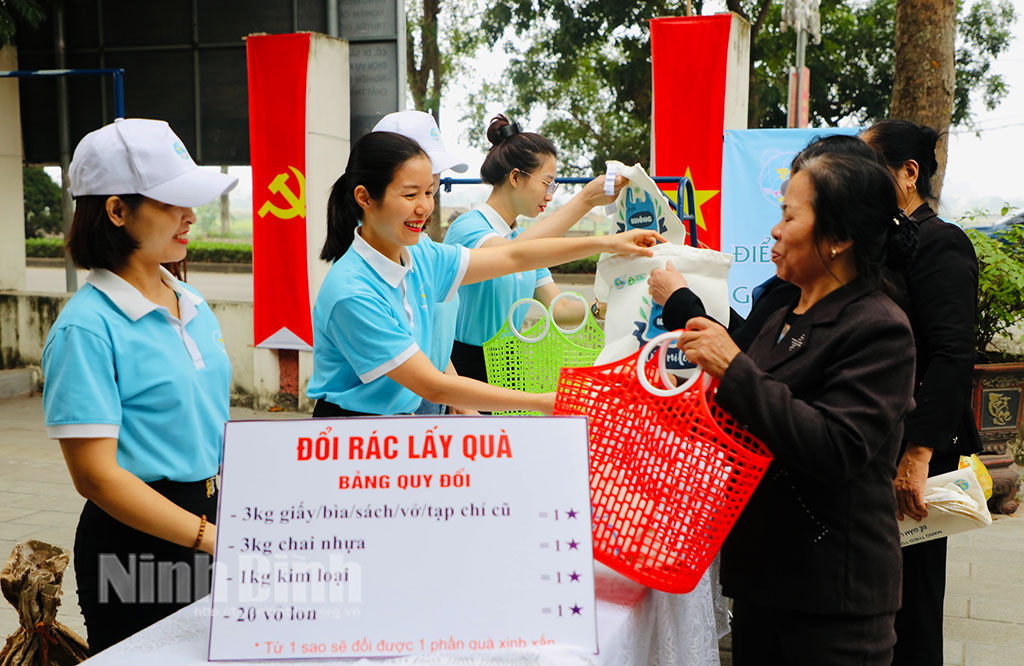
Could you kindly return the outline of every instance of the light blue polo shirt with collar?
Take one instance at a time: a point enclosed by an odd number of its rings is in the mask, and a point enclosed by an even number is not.
[[[421,350],[428,356],[434,331],[433,315],[437,305],[454,297],[469,265],[469,250],[436,243],[424,235],[416,245],[402,249],[402,265],[395,263],[370,246],[357,231],[349,249],[330,269],[318,293],[313,310],[313,372],[307,388],[309,399],[325,399],[347,410],[380,415],[411,413],[420,405],[421,397],[385,376]]]
[[[536,289],[553,281],[550,270],[543,268],[538,270],[516,273],[460,287],[459,292],[460,301],[455,328],[455,339],[465,344],[481,346],[498,332],[507,319],[512,304],[521,298],[532,298]],[[447,230],[444,243],[474,249],[481,247],[488,239],[495,237],[514,239],[522,232],[520,228],[512,229],[492,207],[485,203],[457,218]],[[514,316],[516,328],[521,327],[528,308],[518,308]]]
[[[84,285],[72,296],[49,331],[43,354],[44,389],[43,402],[48,436],[53,439],[109,437],[117,439],[117,464],[146,482],[161,480],[192,482],[215,476],[220,466],[224,425],[229,417],[231,368],[219,324],[206,301],[194,290],[162,269],[164,282],[177,293],[180,319],[143,296],[136,288],[111,271],[99,269],[90,272]]]

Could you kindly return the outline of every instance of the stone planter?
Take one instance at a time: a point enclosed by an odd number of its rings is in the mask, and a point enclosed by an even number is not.
[[[1020,471],[1014,460],[1019,464],[1023,462],[1024,422],[1024,363],[975,365],[972,405],[979,429],[983,450],[980,457],[993,478],[993,494],[989,502],[990,511],[994,513],[1012,514],[1017,510],[1020,481]]]
[[[1014,455],[1013,445],[1021,443],[1024,430],[1024,363],[975,365],[972,405],[978,426],[984,454]]]

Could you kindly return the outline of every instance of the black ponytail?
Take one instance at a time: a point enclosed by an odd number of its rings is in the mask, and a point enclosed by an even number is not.
[[[383,197],[396,172],[408,160],[419,155],[427,156],[416,141],[393,132],[372,132],[363,136],[352,146],[345,171],[332,186],[327,209],[327,237],[320,255],[321,260],[335,262],[351,247],[355,231],[363,215],[363,211],[356,201],[354,195],[355,188],[361,185],[367,190],[371,199],[378,201]]]
[[[885,267],[896,273],[903,273],[908,269],[916,255],[919,235],[919,226],[917,222],[901,211],[893,220],[893,227],[890,231]]]

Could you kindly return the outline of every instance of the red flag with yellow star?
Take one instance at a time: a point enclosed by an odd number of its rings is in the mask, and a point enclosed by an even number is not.
[[[693,182],[696,198],[699,243],[717,250],[721,247],[721,191],[723,135],[726,128],[732,129],[740,121],[745,128],[746,112],[746,60],[742,55],[748,53],[748,32],[743,36],[743,25],[735,14],[708,16],[659,18],[651,20],[651,35],[653,82],[652,173],[661,176],[686,176]],[[676,186],[662,185],[671,198],[675,200]],[[736,110],[738,106],[742,106],[742,122]],[[737,59],[744,72],[738,71]]]

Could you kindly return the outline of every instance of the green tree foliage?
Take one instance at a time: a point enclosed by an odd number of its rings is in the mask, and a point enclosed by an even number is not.
[[[480,45],[483,36],[478,18],[483,11],[483,0],[415,0],[407,2],[406,24],[407,77],[415,108],[432,114],[438,120],[440,108],[440,97],[446,85],[455,77],[471,70],[471,57]]]
[[[252,263],[252,243],[236,243],[196,240],[191,240],[188,245],[187,261],[194,263],[202,262],[221,263]],[[26,256],[32,258],[64,258],[64,243],[62,239],[56,238],[26,238]]]
[[[0,47],[12,42],[18,29],[25,27],[36,28],[45,18],[45,11],[37,0],[0,0]]]
[[[24,167],[23,172],[25,234],[27,238],[45,235],[59,234],[62,230],[62,195],[60,187],[49,177],[41,167]]]
[[[979,269],[979,278],[976,335],[977,352],[984,358],[994,338],[1007,334],[1024,319],[1024,226],[1016,225],[994,238],[972,229],[966,230],[977,254]]]
[[[1013,35],[1013,27],[1017,17],[1012,3],[1008,0],[987,0],[973,4],[966,13],[960,11],[958,18],[958,45],[956,53],[956,83],[953,120],[953,124],[971,126],[969,94],[979,90],[986,109],[992,110],[1004,99],[1009,90],[1002,76],[990,72],[994,58],[1008,48]],[[957,10],[963,9],[961,1]]]
[[[536,129],[555,141],[577,169],[600,170],[606,158],[648,163],[651,110],[651,66],[648,22],[652,17],[682,15],[683,3],[671,0],[539,0],[493,0],[482,18],[481,29],[488,44],[503,39],[509,63],[501,80],[487,82],[470,98],[467,116],[479,130],[472,140],[482,146],[487,111],[498,101],[516,118],[540,112],[546,120]],[[807,46],[807,65],[811,69],[810,114],[811,124],[833,126],[841,121],[866,123],[887,116],[893,80],[895,0],[823,1],[821,5],[822,44]],[[1016,17],[1010,0],[980,0],[958,15],[957,84],[953,123],[970,126],[972,91],[986,108],[994,108],[1008,93],[1004,80],[990,71],[992,60],[1007,48]],[[752,23],[749,127],[784,127],[789,69],[794,63],[795,34],[780,32],[781,1],[777,0],[728,0],[727,5]],[[700,14],[703,3],[695,3],[694,10]]]

